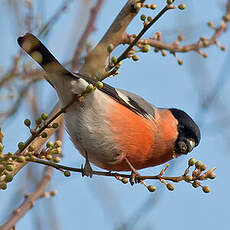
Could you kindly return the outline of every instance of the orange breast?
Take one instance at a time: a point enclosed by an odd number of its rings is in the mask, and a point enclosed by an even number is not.
[[[135,169],[140,169],[156,165],[161,164],[171,159],[174,144],[175,136],[175,128],[168,124],[171,120],[172,117],[163,116],[164,120],[162,124],[161,118],[159,123],[152,120],[149,120],[138,115],[131,111],[123,105],[116,103],[115,105],[111,106],[108,119],[111,125],[112,132],[113,134],[113,138],[117,143],[123,154],[120,161],[115,164],[105,165],[105,169],[109,170],[118,171],[130,171],[130,167],[129,167],[123,157],[127,157],[128,159]],[[166,130],[167,126],[170,129]],[[166,136],[167,140],[164,139]],[[167,143],[169,139],[169,143]]]

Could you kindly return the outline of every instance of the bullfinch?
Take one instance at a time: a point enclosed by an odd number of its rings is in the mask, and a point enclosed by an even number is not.
[[[131,171],[134,175],[136,170],[154,166],[161,164],[170,160],[176,156],[184,155],[192,151],[200,142],[200,132],[199,128],[189,115],[180,109],[172,108],[158,108],[149,103],[139,96],[125,90],[115,88],[109,85],[104,83],[101,89],[96,88],[82,100],[78,100],[70,106],[64,114],[65,125],[71,139],[74,144],[79,151],[86,159],[86,163],[83,169],[85,174],[91,176],[91,172],[90,162],[103,169],[111,171]],[[89,84],[95,85],[97,80],[79,73],[72,73],[62,66],[44,45],[30,32],[25,35],[18,38],[18,43],[22,49],[34,59],[46,72],[45,79],[53,86],[56,91],[62,106],[68,104],[75,96],[80,95],[84,92]]]

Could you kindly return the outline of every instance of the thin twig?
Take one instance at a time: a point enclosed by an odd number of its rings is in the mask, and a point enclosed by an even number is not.
[[[36,82],[36,80],[33,80],[31,81],[25,86],[21,89],[18,96],[16,101],[15,102],[12,106],[12,107],[7,110],[8,111],[0,112],[0,115],[1,123],[3,123],[17,112],[20,107],[20,106],[23,101],[24,97],[28,92],[28,91],[30,88],[32,84]]]
[[[47,138],[39,138],[36,136],[37,137],[35,140],[33,137],[33,135],[27,139],[26,143],[34,145],[35,151],[38,151],[52,134],[55,132],[55,129],[51,128],[47,128],[45,131],[47,134]],[[15,162],[14,165],[14,169],[12,173],[11,172],[12,176],[15,176],[28,162],[25,161],[24,163]],[[58,104],[57,104],[51,112],[49,117],[52,117],[60,111],[60,108]],[[60,124],[62,121],[62,117],[60,116],[55,116],[57,117],[53,122]],[[27,151],[27,149],[23,149],[25,150],[19,155],[25,155]],[[0,181],[1,183],[3,179],[5,178],[0,176]],[[19,154],[19,151],[16,151],[14,154],[14,155]],[[32,140],[32,141],[33,142],[29,142],[30,139],[30,141]],[[51,123],[50,125],[52,125]]]
[[[157,16],[153,18],[151,22],[150,22],[145,26],[143,28],[137,36],[130,44],[126,50],[118,57],[117,61],[114,65],[118,64],[121,61],[125,59],[130,51],[144,34],[145,34],[154,23],[158,21],[160,17],[164,15],[164,13],[165,13],[170,9],[174,9],[176,8],[170,5],[167,5],[156,15]]]
[[[48,120],[46,124],[41,127],[37,132],[36,130],[36,135],[31,135],[31,137],[24,143],[24,147],[16,152],[16,154],[19,154],[25,150],[38,136],[40,134],[46,129],[50,127],[48,126],[57,118],[62,114],[66,112],[66,109],[70,107],[73,103],[77,101],[76,97],[75,99],[74,97],[68,104],[61,109],[49,120]]]
[[[0,227],[0,230],[8,230],[14,227],[18,220],[19,220],[23,217],[25,213],[33,207],[36,200],[37,200],[43,195],[46,188],[50,180],[51,175],[52,173],[52,169],[51,167],[47,167],[45,170],[44,175],[42,179],[39,184],[35,190],[32,194],[27,196],[25,200],[20,207],[15,210],[12,216],[7,222]]]
[[[78,70],[80,66],[80,62],[82,51],[87,40],[89,36],[94,30],[95,22],[104,0],[97,0],[94,7],[92,8],[90,12],[90,16],[88,22],[82,35],[77,45],[77,49],[75,51],[72,61],[72,68],[74,72]]]
[[[203,48],[206,48],[212,45],[216,45],[217,40],[221,35],[222,33],[226,31],[228,20],[224,19],[230,16],[230,1],[227,2],[227,3],[225,15],[224,14],[223,19],[220,24],[217,28],[215,28],[213,35],[209,38],[205,38],[205,42],[201,42],[200,40],[196,43],[191,44],[182,46],[176,45],[174,43],[170,44],[151,38],[143,39],[139,39],[139,40],[136,44],[137,46],[141,45],[145,45],[147,44],[160,50],[166,50],[172,53],[177,53],[179,52],[184,53],[192,51],[198,52],[199,54],[199,50]],[[128,35],[129,34],[124,34],[123,38],[122,39],[121,44],[132,44],[133,42]]]
[[[43,176],[39,184],[33,193],[26,197],[25,201],[23,203],[20,207],[15,210],[12,216],[4,225],[0,227],[0,230],[6,230],[11,229],[14,225],[15,227],[16,222],[22,218],[34,205],[35,201],[42,197],[49,182],[53,171],[53,167],[47,166],[45,169],[44,175]],[[63,138],[64,129],[62,128],[57,130],[56,130],[55,134],[56,138],[54,139],[58,140],[62,140]],[[62,124],[61,126],[63,127],[63,121],[60,123]]]
[[[137,44],[140,39],[154,23],[158,21],[161,16],[169,10],[171,9],[175,9],[175,7],[170,5],[166,5],[149,23],[143,27],[143,28],[136,37],[129,45],[121,55],[117,58],[117,62],[112,66],[109,66],[109,69],[113,69],[113,70],[105,74],[104,75],[104,76],[99,79],[102,80],[103,80],[109,76],[110,76],[116,73],[117,69],[115,68],[117,64],[126,58],[127,58],[128,53],[130,52],[133,47]]]
[[[134,7],[133,7],[136,2],[136,0],[128,0],[127,2],[120,12],[104,35],[103,37],[93,50],[89,53],[85,59],[85,62],[81,67],[79,72],[82,73],[86,74],[95,78],[98,74],[104,73],[104,69],[107,58],[109,54],[107,50],[107,48],[109,44],[113,44],[115,48],[119,44],[122,39],[123,34],[125,33],[126,29],[130,23],[137,14],[139,10],[134,10]]]
[[[65,0],[58,10],[55,13],[48,21],[48,22],[41,26],[41,28],[38,34],[38,37],[42,36],[46,36],[48,32],[51,28],[50,27],[56,23],[60,17],[63,12],[67,10],[68,5],[68,3],[69,5],[72,0]]]
[[[59,164],[49,161],[47,161],[31,157],[33,158],[29,158],[28,161],[50,166],[57,169],[62,171],[64,170],[81,173],[84,171],[80,168],[76,168],[63,165]],[[161,176],[165,173],[160,173],[160,174],[153,176],[144,176],[138,175],[137,178],[139,180],[144,180],[148,179],[155,180],[167,180],[175,182],[179,182],[183,180],[187,175],[184,174],[184,175],[176,177],[171,177]],[[101,176],[118,177],[130,178],[132,176],[129,174],[118,173],[99,171],[92,171],[92,174],[95,175]],[[214,167],[206,172],[206,173],[210,173],[214,171],[217,168],[215,167]],[[193,179],[194,180],[199,180],[200,178],[199,176]]]

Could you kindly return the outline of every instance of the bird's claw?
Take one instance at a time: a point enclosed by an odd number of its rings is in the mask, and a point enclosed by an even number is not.
[[[83,164],[81,168],[82,170],[82,177],[86,176],[92,178],[93,172],[93,171],[88,160],[87,159],[83,168]]]
[[[140,176],[136,171],[132,171],[131,173],[130,180],[129,180],[131,185],[134,185],[134,183],[139,183],[140,182],[138,177]]]

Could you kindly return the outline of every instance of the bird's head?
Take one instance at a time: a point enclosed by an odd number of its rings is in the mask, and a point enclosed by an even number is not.
[[[200,140],[201,136],[199,127],[197,125],[188,114],[181,110],[173,108],[169,109],[178,122],[177,128],[178,130],[178,135],[174,148],[176,154],[186,154],[192,151],[194,147],[196,147],[200,142]]]

